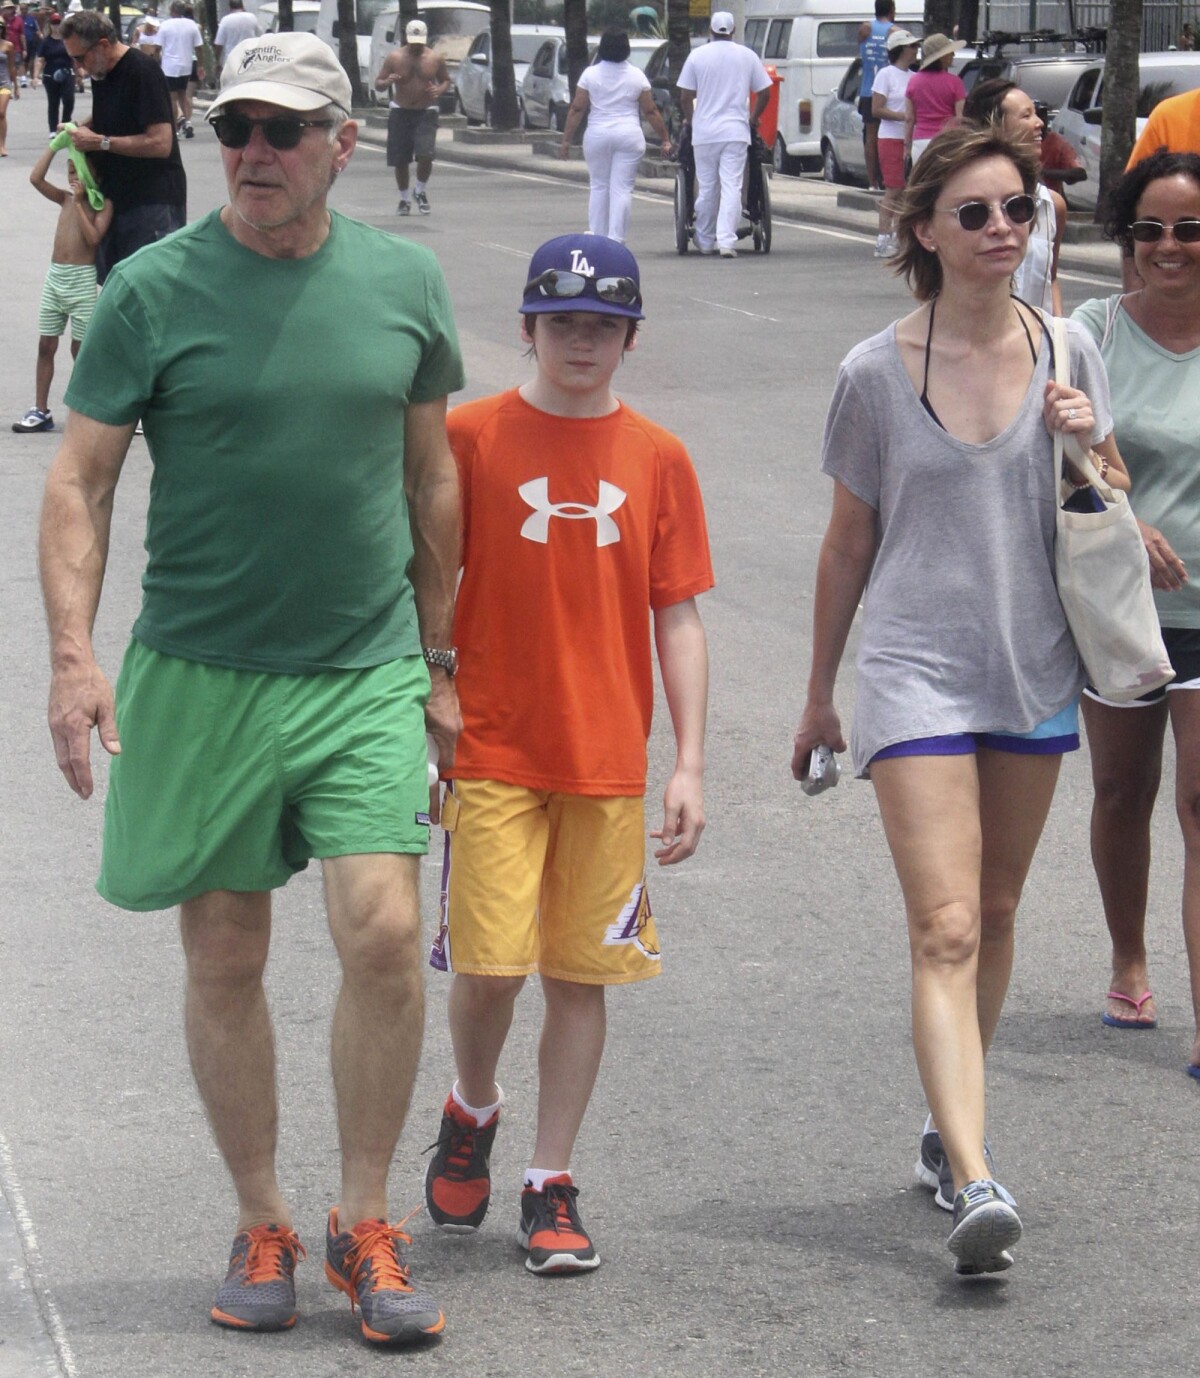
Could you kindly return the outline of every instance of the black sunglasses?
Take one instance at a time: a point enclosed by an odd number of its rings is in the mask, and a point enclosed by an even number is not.
[[[255,128],[261,128],[269,146],[279,152],[297,148],[305,130],[309,128],[331,128],[335,122],[331,120],[312,121],[290,116],[278,116],[258,119],[234,113],[222,114],[212,117],[211,123],[219,141],[225,147],[239,149],[246,147]]]
[[[1017,194],[998,203],[990,203],[982,201],[969,201],[955,208],[941,208],[940,213],[955,215],[963,229],[969,232],[983,231],[989,220],[993,206],[997,204],[1007,220],[1014,225],[1025,225],[1033,220],[1037,211],[1037,201],[1033,196],[1026,194]]]
[[[527,283],[524,292],[525,300],[538,296],[553,299],[568,299],[587,294],[607,303],[625,306],[632,305],[640,300],[640,285],[632,278],[620,276],[594,277],[571,271],[549,269]]]
[[[1130,225],[1130,233],[1133,239],[1142,243],[1157,243],[1169,229],[1178,244],[1189,244],[1200,242],[1200,219],[1182,219],[1169,226],[1158,220],[1137,220]]]

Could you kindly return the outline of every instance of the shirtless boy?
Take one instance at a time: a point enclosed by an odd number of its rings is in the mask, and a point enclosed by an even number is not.
[[[49,395],[58,343],[69,318],[72,326],[71,357],[76,357],[94,308],[98,291],[95,264],[95,249],[112,220],[113,204],[106,198],[100,211],[93,210],[72,163],[68,162],[68,188],[59,187],[45,179],[56,150],[47,147],[30,173],[30,182],[43,196],[59,205],[60,210],[54,238],[51,264],[44,283],[38,318],[39,339],[36,372],[36,403],[12,428],[13,432],[28,433],[53,430],[54,424],[49,408]]]
[[[406,44],[388,53],[375,81],[376,90],[390,89],[387,165],[394,169],[400,195],[398,214],[405,217],[411,213],[411,200],[415,199],[419,214],[429,214],[431,209],[426,190],[435,154],[439,99],[451,86],[445,60],[427,47],[428,29],[422,20],[412,20],[405,29]],[[409,189],[409,164],[416,158],[416,179],[413,194]]]

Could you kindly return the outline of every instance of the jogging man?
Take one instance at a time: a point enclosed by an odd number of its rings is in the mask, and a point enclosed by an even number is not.
[[[451,763],[460,724],[449,646],[460,520],[456,468],[445,434],[446,395],[464,382],[445,282],[429,251],[326,210],[328,191],[356,148],[349,82],[332,51],[313,34],[283,33],[245,41],[228,56],[221,93],[209,111],[225,169],[229,203],[114,271],[101,296],[65,399],[70,411],[64,443],[48,476],[41,537],[41,571],[51,639],[50,725],[60,766],[77,795],[91,796],[90,735],[94,727],[112,760],[99,893],[131,911],[181,906],[188,1046],[198,1087],[240,1207],[229,1267],[211,1312],[216,1323],[243,1330],[283,1330],[296,1322],[293,1270],[303,1251],[275,1174],[276,1102],[272,1030],[262,984],[271,931],[271,892],[312,859],[322,860],[329,927],[343,969],[331,1054],[341,1150],[340,1194],[328,1217],[325,1276],[359,1308],[367,1341],[403,1341],[442,1330],[442,1311],[413,1287],[401,1247],[408,1237],[387,1223],[387,1175],[409,1102],[423,1026],[417,858],[429,845],[426,727]],[[92,653],[91,629],[102,587],[113,496],[137,417],[142,417],[156,473],[148,512],[143,604],[114,694]]]
[[[444,59],[427,47],[428,30],[423,20],[412,20],[405,29],[406,43],[388,54],[375,81],[376,90],[391,89],[387,146],[387,165],[394,169],[400,198],[396,213],[402,216],[410,215],[409,164],[416,158],[415,201],[420,214],[429,214],[431,209],[426,189],[435,156],[440,96],[449,89],[450,79]]]

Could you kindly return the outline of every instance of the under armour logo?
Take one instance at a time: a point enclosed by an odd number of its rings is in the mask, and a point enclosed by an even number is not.
[[[549,481],[546,476],[522,484],[518,489],[519,496],[535,511],[525,520],[519,535],[533,542],[548,544],[550,519],[556,517],[572,520],[594,520],[596,524],[596,546],[600,548],[620,541],[620,529],[610,514],[618,510],[626,500],[626,493],[616,486],[604,481],[599,482],[598,501],[595,506],[574,502],[551,504],[548,497]]]
[[[571,250],[571,270],[586,276],[594,276],[593,271],[586,258],[584,251],[577,248]]]

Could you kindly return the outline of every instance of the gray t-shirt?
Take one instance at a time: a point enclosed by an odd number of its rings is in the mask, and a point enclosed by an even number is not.
[[[1042,420],[1042,397],[1051,371],[1049,337],[1043,337],[1030,387],[1016,417],[1002,433],[984,445],[971,445],[949,435],[924,410],[900,359],[894,325],[854,348],[841,365],[826,425],[821,469],[878,512],[879,542],[864,601],[851,748],[855,772],[863,777],[873,756],[889,745],[919,738],[969,732],[1027,732],[1068,706],[1084,685],[1083,671],[1057,595],[1053,559],[1056,491],[1052,443]],[[1093,444],[1112,432],[1107,379],[1095,344],[1078,325],[1068,322],[1072,380],[1091,400],[1096,422]]]

